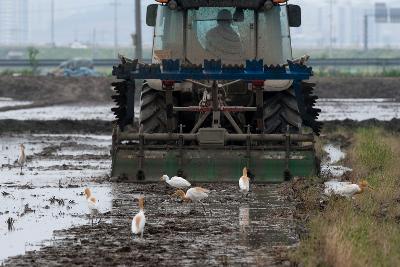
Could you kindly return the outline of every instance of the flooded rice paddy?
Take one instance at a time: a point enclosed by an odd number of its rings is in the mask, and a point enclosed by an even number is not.
[[[11,256],[17,255],[40,248],[44,244],[53,238],[53,231],[60,230],[87,223],[88,208],[82,193],[86,186],[92,187],[94,192],[102,196],[102,204],[101,209],[104,213],[111,208],[111,199],[110,186],[105,184],[94,184],[90,178],[104,177],[109,173],[110,165],[109,153],[110,145],[110,136],[57,135],[46,134],[42,135],[29,135],[1,136],[0,143],[0,197],[1,201],[0,212],[0,243],[3,247],[0,251],[0,262]],[[27,157],[27,164],[23,167],[22,172],[15,162],[18,157],[18,146],[21,142],[25,144]],[[12,220],[12,225],[6,224],[6,220]]]
[[[0,231],[0,243],[3,247],[0,251],[0,262],[8,257],[25,253],[26,251],[30,251],[38,249],[44,244],[49,243],[53,238],[53,231],[60,230],[88,223],[86,202],[82,194],[83,189],[82,185],[71,188],[60,188],[48,186],[46,187],[38,187],[28,184],[24,186],[16,186],[13,184],[5,184],[0,187],[1,193],[1,203],[0,220],[1,224]],[[111,196],[109,186],[99,186],[97,185],[93,187],[93,191],[102,196],[102,205],[101,210],[105,212],[110,209],[111,203]],[[14,222],[9,226],[4,223],[10,218]]]
[[[359,121],[371,119],[375,119],[383,121],[388,121],[395,118],[400,118],[400,103],[392,99],[319,99],[316,106],[322,110],[318,120],[322,121],[341,120],[351,119],[349,120]]]
[[[1,157],[0,186],[0,243],[2,247],[0,254],[0,262],[6,265],[37,266],[61,264],[112,265],[124,265],[149,266],[158,264],[172,266],[196,265],[208,264],[213,266],[229,264],[248,266],[264,264],[277,265],[288,264],[282,254],[286,247],[296,244],[298,240],[295,224],[293,219],[294,203],[288,202],[280,191],[281,185],[255,185],[247,199],[240,194],[236,184],[200,184],[212,190],[210,196],[204,203],[207,210],[206,216],[201,206],[183,203],[169,196],[173,192],[163,184],[112,184],[107,182],[111,162],[109,154],[111,140],[109,136],[36,134],[26,135],[2,136],[0,140]],[[130,222],[138,209],[134,198],[140,193],[145,193],[147,222],[143,241],[130,235]],[[95,196],[99,199],[101,221],[92,225],[88,216],[89,211],[82,193],[85,187],[91,187]],[[15,162],[18,155],[18,146],[21,142],[25,144],[28,161],[20,175],[20,169]],[[12,219],[11,227],[5,222]]]
[[[110,150],[111,136],[105,136],[64,135],[40,134],[34,134],[31,135],[1,136],[0,145],[0,183],[31,183],[36,186],[57,185],[64,183],[73,182],[94,177],[108,175],[111,163],[110,156]],[[17,166],[18,152],[19,154],[18,145],[24,143],[27,156],[27,162],[22,171],[24,175],[20,175],[20,170]]]
[[[101,266],[122,265],[149,266],[180,266],[208,264],[212,266],[229,265],[253,266],[258,265],[282,265],[280,258],[281,250],[298,242],[293,217],[293,206],[287,204],[280,194],[278,185],[257,186],[249,198],[245,199],[238,193],[235,185],[202,185],[212,189],[210,197],[205,201],[206,215],[200,206],[182,203],[170,197],[168,191],[163,184],[151,184],[143,185],[111,184],[112,203],[110,212],[102,213],[103,221],[93,226],[89,224],[55,232],[55,240],[37,252],[28,252],[23,256],[8,258],[4,263],[22,265],[28,262],[36,265],[61,264],[80,264]],[[130,234],[130,222],[137,210],[137,204],[134,200],[134,196],[145,191],[146,199],[145,211],[147,219],[143,240]]]
[[[34,102],[28,101],[18,101],[11,99],[13,98],[0,97],[0,108],[4,108],[11,107],[20,106],[20,107],[32,104]]]
[[[373,119],[387,121],[396,118],[400,118],[400,102],[397,102],[392,99],[333,99],[319,99],[316,106],[322,110],[318,120],[325,121],[348,119],[358,121]],[[76,120],[101,120],[110,121],[115,118],[111,111],[113,104],[102,104],[98,105],[88,104],[86,105],[60,105],[36,108],[23,108],[16,110],[12,110],[0,112],[0,120],[10,119],[19,120],[59,120],[63,119]],[[18,100],[15,102],[8,100],[10,106],[20,105]],[[138,117],[139,108],[136,108],[135,112]],[[2,105],[0,100],[0,107]]]
[[[82,264],[87,265],[183,266],[187,265],[234,266],[276,266],[290,265],[285,254],[288,247],[295,246],[299,240],[294,218],[295,204],[287,199],[282,191],[282,185],[254,185],[248,198],[244,198],[239,192],[236,184],[198,184],[211,190],[209,198],[204,201],[207,212],[205,216],[201,206],[183,203],[169,196],[173,192],[163,184],[140,184],[108,183],[111,164],[110,153],[111,137],[107,135],[49,134],[0,135],[0,245],[0,262],[6,265],[35,266]],[[66,105],[27,109],[22,106],[31,104],[10,99],[0,99],[0,107],[21,107],[21,109],[0,112],[0,119],[27,120],[112,120],[111,105],[82,106]],[[318,103],[322,109],[320,120],[348,119],[359,120],[370,118],[386,120],[400,117],[400,104],[389,100],[331,100],[322,99]],[[325,175],[336,177],[350,170],[340,165],[344,155],[339,145],[330,144],[323,147],[328,156],[321,168]],[[130,221],[138,210],[134,197],[143,192],[146,197],[145,209],[147,222],[143,239],[131,236]],[[92,188],[94,195],[99,199],[100,215],[93,226],[90,222],[86,202],[82,193],[85,187]],[[18,147],[22,142],[26,146],[27,163],[21,171],[17,165]]]
[[[114,119],[114,116],[111,111],[112,105],[98,105],[88,104],[87,106],[77,105],[60,105],[25,109],[11,110],[3,112],[0,112],[0,120],[10,119],[21,120],[59,120],[63,119],[76,120],[103,120],[110,121]]]

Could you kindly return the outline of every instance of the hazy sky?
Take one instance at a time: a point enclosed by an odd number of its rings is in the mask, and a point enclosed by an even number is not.
[[[114,17],[114,8],[113,6],[114,0],[70,0],[66,1],[62,0],[55,0],[55,14],[56,42],[59,43],[71,42],[75,39],[84,42],[89,42],[93,39],[92,34],[95,29],[97,33],[97,42],[113,43]],[[29,38],[32,43],[48,43],[50,40],[50,6],[51,0],[29,0],[29,29],[30,34]],[[134,10],[135,0],[118,0],[118,20],[119,42],[123,45],[127,45],[131,42],[129,34],[134,32]],[[152,0],[144,0],[142,10],[142,20],[144,23],[145,15],[145,8]]]
[[[112,4],[115,0],[55,0],[56,39],[56,43],[62,44],[66,44],[76,40],[89,43],[94,39],[99,43],[109,45],[113,45],[114,23],[114,9]],[[51,0],[28,0],[29,4],[29,39],[31,43],[50,43],[50,6]],[[130,33],[135,32],[134,23],[134,8],[135,0],[117,0],[119,4],[118,9],[118,41],[123,47],[131,44]],[[349,5],[356,6],[360,6],[360,9],[373,8],[374,3],[381,0],[332,0],[336,5],[345,6]],[[305,9],[320,6],[327,6],[331,0],[291,0],[290,3],[303,4]],[[149,46],[151,41],[151,28],[144,26],[144,42]],[[142,20],[144,23],[145,17],[145,8],[150,3],[155,3],[155,1],[149,0],[142,0]],[[393,7],[400,7],[400,0],[387,0],[388,6]],[[305,15],[303,21],[308,19]]]
[[[56,4],[58,11],[59,15],[68,14],[85,10],[92,8],[96,8],[100,7],[109,6],[111,9],[111,4],[115,0],[88,0],[84,1],[80,0],[54,0]],[[371,5],[377,2],[384,2],[392,4],[397,4],[397,6],[400,6],[400,2],[397,0],[357,0],[333,0],[334,3],[339,4],[367,4]],[[28,0],[33,8],[37,10],[50,10],[50,0]],[[307,4],[312,3],[318,5],[328,4],[331,0],[322,0],[318,1],[314,0],[290,0],[289,3],[299,3],[297,4],[305,3]],[[125,7],[132,6],[135,0],[117,0],[121,5]],[[142,0],[143,5],[146,5],[150,3],[154,3],[156,1],[148,0]]]

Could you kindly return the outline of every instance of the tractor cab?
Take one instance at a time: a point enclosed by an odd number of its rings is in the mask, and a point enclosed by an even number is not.
[[[179,59],[183,62],[194,64],[202,64],[205,59],[219,59],[226,64],[245,64],[246,59],[263,59],[265,64],[283,64],[292,59],[292,53],[289,27],[298,27],[301,23],[301,14],[300,7],[295,5],[287,5],[286,3],[280,4],[276,1],[159,1],[165,4],[153,4],[148,6],[146,19],[147,25],[154,27],[153,62],[158,63],[165,59]]]

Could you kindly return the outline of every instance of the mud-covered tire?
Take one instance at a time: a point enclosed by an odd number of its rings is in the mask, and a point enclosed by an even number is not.
[[[317,96],[313,95],[313,90],[314,84],[302,82],[302,90],[304,99],[305,109],[308,116],[303,118],[300,113],[295,93],[293,88],[289,88],[288,90],[276,92],[264,92],[264,111],[263,116],[265,128],[265,132],[272,134],[285,132],[288,124],[291,132],[299,132],[302,126],[302,125],[310,127],[315,134],[319,135],[322,123],[317,121],[317,119],[321,110],[314,107],[316,102]]]
[[[303,125],[307,126],[311,128],[315,134],[319,136],[323,123],[318,121],[317,120],[322,109],[318,109],[314,107],[318,98],[318,96],[314,95],[314,90],[315,84],[312,83],[302,82],[302,90],[304,98],[305,110],[306,108],[306,114],[308,114],[308,118],[303,118]]]
[[[265,133],[272,134],[278,133],[282,133],[286,132],[287,125],[291,126],[291,132],[297,132],[301,129],[302,121],[298,107],[297,100],[293,88],[284,91],[274,92],[264,92],[264,111],[263,116],[265,129]]]
[[[111,109],[114,114],[116,118],[115,122],[119,127],[122,130],[128,125],[133,123],[134,117],[130,115],[128,115],[128,106],[127,108],[128,103],[127,94],[130,87],[131,86],[128,81],[124,80],[122,81],[117,81],[112,83],[112,85],[116,94],[112,95],[112,97],[111,97],[116,104],[116,106]]]
[[[147,82],[144,82],[141,93],[140,111],[139,120],[139,125],[142,125],[143,133],[167,133],[167,109],[165,99],[165,92],[156,90],[150,87]],[[176,118],[175,113],[172,122],[173,131],[175,131],[177,126]]]

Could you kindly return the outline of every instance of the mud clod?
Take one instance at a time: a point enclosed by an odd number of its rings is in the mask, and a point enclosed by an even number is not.
[[[14,230],[14,226],[15,220],[13,218],[9,217],[6,222],[8,227],[9,232],[10,231],[13,231]]]

